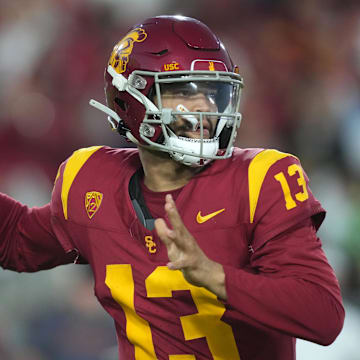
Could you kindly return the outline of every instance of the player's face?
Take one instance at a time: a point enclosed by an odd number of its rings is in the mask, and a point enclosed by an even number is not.
[[[164,108],[170,108],[176,111],[195,112],[215,112],[219,111],[215,102],[214,93],[208,89],[202,88],[194,83],[187,83],[187,84],[165,89],[161,96],[162,106]],[[172,130],[176,135],[191,138],[201,138],[200,115],[184,115],[185,116],[177,115],[176,120],[170,126]],[[208,139],[214,136],[218,116],[204,115],[202,116],[203,132],[203,138]]]

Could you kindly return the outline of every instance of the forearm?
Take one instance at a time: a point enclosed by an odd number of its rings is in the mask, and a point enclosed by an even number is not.
[[[309,281],[296,278],[276,278],[255,274],[225,266],[226,287],[229,305],[236,310],[236,316],[241,321],[249,322],[281,331],[295,337],[306,339],[323,345],[327,345],[334,341],[343,326],[344,310],[340,301],[322,287]]]
[[[206,266],[204,272],[205,275],[202,286],[203,286],[208,290],[215,294],[220,300],[226,301],[227,299],[226,283],[225,278],[225,274],[224,267],[220,264],[216,262],[209,260],[209,262]]]
[[[245,270],[224,266],[227,296],[229,305],[235,308],[240,318],[278,330],[295,337],[301,338],[325,345],[331,343],[339,333],[343,325],[344,313],[339,285],[334,273],[327,260],[310,219],[308,219],[293,229],[269,241],[253,253],[250,259],[249,269]]]
[[[30,209],[11,198],[5,195],[0,193],[0,264],[3,268],[13,270],[19,272],[31,272],[51,268],[58,265],[72,262],[73,254],[66,254],[56,239],[52,231],[50,220],[50,210],[48,205],[41,208]]]
[[[227,301],[230,306],[235,309],[240,320],[275,329],[295,337],[302,338],[325,345],[331,344],[342,329],[344,317],[344,310],[340,300],[336,293],[337,285],[334,281],[335,296],[314,281],[306,280],[295,277],[274,277],[261,275],[227,266],[209,260],[206,268],[203,285],[223,301]]]
[[[17,241],[17,226],[23,214],[26,210],[26,207],[22,205],[13,199],[4,194],[0,193],[0,264],[3,268],[16,270],[14,269],[16,268],[15,263],[17,262],[14,258],[13,254],[17,253],[15,249]]]

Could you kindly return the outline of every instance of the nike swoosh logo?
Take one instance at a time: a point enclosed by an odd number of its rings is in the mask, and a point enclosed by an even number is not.
[[[219,210],[204,216],[201,215],[201,211],[198,212],[196,219],[199,224],[203,223],[207,221],[224,211],[225,211],[225,208]]]

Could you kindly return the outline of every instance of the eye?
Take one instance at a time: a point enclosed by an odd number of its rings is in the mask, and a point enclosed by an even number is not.
[[[217,90],[215,89],[210,89],[206,92],[206,96],[210,98],[215,99],[217,95]]]
[[[175,93],[176,95],[184,97],[189,97],[194,94],[193,93],[193,92],[190,91],[185,89],[182,89]]]

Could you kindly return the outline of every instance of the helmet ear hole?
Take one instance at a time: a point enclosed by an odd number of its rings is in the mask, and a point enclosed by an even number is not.
[[[128,108],[127,104],[121,99],[117,97],[115,99],[115,103],[120,107],[122,111],[127,112]]]

